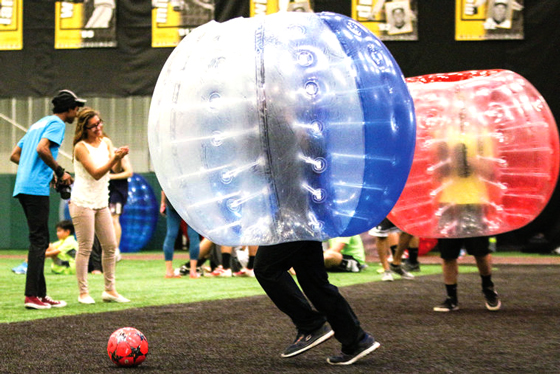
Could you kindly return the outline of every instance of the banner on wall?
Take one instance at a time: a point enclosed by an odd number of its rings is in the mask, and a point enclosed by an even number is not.
[[[500,40],[524,39],[523,16],[523,0],[456,0],[456,24],[455,41]]]
[[[152,0],[152,47],[174,47],[178,45],[180,41],[194,29],[214,19],[214,11],[215,9],[214,0]]]
[[[418,40],[418,24],[417,19],[418,13],[417,0],[352,0],[352,18],[360,22],[381,40],[386,41],[414,41]]]
[[[271,14],[281,11],[302,12],[313,12],[311,4],[309,0],[250,0],[250,16],[252,17],[260,15],[264,15]]]
[[[62,49],[96,48],[101,47],[117,47],[116,32],[116,0],[83,0],[63,1],[57,0],[55,3],[55,49]]]
[[[20,50],[23,48],[22,9],[22,4],[23,0],[0,0],[0,50]]]

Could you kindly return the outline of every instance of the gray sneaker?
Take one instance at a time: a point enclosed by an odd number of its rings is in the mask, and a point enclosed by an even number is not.
[[[483,289],[483,293],[486,301],[486,308],[490,311],[498,311],[501,307],[501,302],[497,293],[493,288],[486,288],[488,289]]]
[[[358,345],[358,348],[354,352],[350,353],[346,353],[342,352],[337,356],[329,357],[327,360],[328,363],[332,365],[350,365],[359,359],[363,357],[377,349],[380,345],[371,335],[367,334]]]
[[[420,266],[419,262],[414,263],[408,262],[410,261],[405,261],[403,264],[404,271],[405,270],[409,272],[420,272]]]
[[[455,300],[450,299],[452,298],[447,297],[445,301],[441,304],[433,308],[434,311],[439,312],[450,312],[459,310],[458,302]]]
[[[400,265],[395,265],[391,263],[390,266],[390,270],[394,273],[398,275],[402,278],[407,280],[411,280],[414,279],[414,275],[403,269],[404,268]]]
[[[293,357],[302,353],[322,343],[330,338],[334,335],[334,332],[329,325],[325,323],[320,328],[309,333],[304,333],[298,332],[295,341],[289,346],[285,350],[280,356],[284,358]]]

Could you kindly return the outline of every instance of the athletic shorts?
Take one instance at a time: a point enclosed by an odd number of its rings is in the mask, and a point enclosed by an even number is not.
[[[490,253],[488,237],[471,237],[469,238],[464,238],[452,239],[446,238],[438,239],[438,246],[441,258],[445,260],[453,260],[458,258],[463,245],[468,254],[478,257],[482,257]]]
[[[389,219],[385,218],[380,224],[369,231],[369,235],[376,237],[382,237],[384,238],[389,236],[389,234],[394,233],[398,233],[402,231],[394,225]]]
[[[109,205],[109,209],[112,215],[121,215],[123,210],[124,205],[120,202],[110,202]]]
[[[112,215],[121,215],[124,207],[127,202],[127,198],[124,196],[118,191],[115,191],[109,195],[109,209]]]

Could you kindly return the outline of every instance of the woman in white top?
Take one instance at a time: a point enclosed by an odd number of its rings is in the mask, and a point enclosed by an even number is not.
[[[89,295],[87,279],[88,262],[92,249],[95,233],[101,243],[105,290],[102,294],[102,300],[108,302],[128,302],[129,300],[117,293],[115,286],[115,262],[116,239],[111,216],[108,206],[108,198],[109,170],[124,157],[128,154],[129,150],[127,146],[114,150],[111,140],[103,135],[103,124],[98,112],[90,108],[85,108],[79,112],[73,144],[75,178],[71,196],[70,212],[75,229],[79,247],[76,259],[76,271],[79,288],[79,295],[78,302],[86,304],[92,304],[96,301]]]

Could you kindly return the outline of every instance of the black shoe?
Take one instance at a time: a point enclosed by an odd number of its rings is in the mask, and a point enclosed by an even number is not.
[[[452,300],[452,299],[448,297],[443,303],[433,308],[434,311],[439,312],[449,312],[459,310],[458,303],[456,300]]]
[[[483,289],[483,293],[486,300],[486,308],[491,311],[498,311],[501,307],[501,303],[498,295],[497,292],[495,292],[493,288],[486,288],[488,289]]]
[[[328,363],[332,365],[348,365],[352,364],[359,359],[363,357],[377,349],[380,345],[380,343],[375,341],[375,339],[371,335],[367,334],[360,342],[357,349],[353,352],[349,354],[342,352],[337,356],[329,357],[327,360]]]
[[[300,333],[299,331],[294,343],[287,347],[281,355],[283,358],[293,357],[302,353],[318,345],[332,337],[334,333],[330,326],[325,323],[325,324],[318,329],[313,331],[309,333]]]
[[[183,265],[179,268],[179,273],[184,276],[191,274],[190,273],[190,264],[187,263]]]
[[[361,270],[360,265],[356,260],[352,259],[343,259],[340,264],[339,267],[340,267],[342,271],[349,272],[360,272]]]
[[[390,271],[398,275],[402,278],[408,280],[410,280],[414,279],[414,275],[410,273],[403,269],[404,268],[400,265],[395,265],[392,263],[390,263]]]
[[[183,276],[188,276],[190,273],[190,263],[187,262],[179,268],[179,273]],[[196,269],[198,273],[202,274],[202,270],[201,267],[197,267]]]
[[[420,272],[420,262],[412,263],[408,261],[405,261],[403,265],[403,267],[406,271],[411,272]]]

